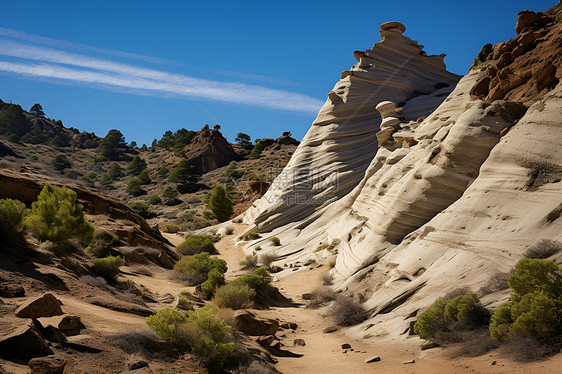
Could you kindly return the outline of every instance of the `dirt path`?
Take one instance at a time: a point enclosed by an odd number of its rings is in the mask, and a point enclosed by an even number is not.
[[[274,284],[284,295],[300,305],[289,307],[277,307],[256,312],[259,316],[298,323],[296,331],[286,330],[276,333],[286,349],[305,355],[300,358],[288,358],[278,357],[279,363],[275,366],[280,372],[288,374],[337,373],[359,374],[366,373],[541,373],[557,373],[562,365],[562,354],[538,363],[518,363],[501,356],[495,351],[476,358],[465,357],[450,359],[450,351],[439,348],[423,351],[419,348],[420,340],[416,337],[399,341],[381,340],[380,343],[368,344],[346,336],[343,332],[323,333],[324,328],[335,325],[330,317],[326,315],[326,308],[316,309],[306,309],[302,295],[313,290],[321,284],[321,275],[327,270],[326,266],[311,270],[303,270],[280,276]],[[234,234],[223,238],[216,246],[219,251],[218,257],[225,259],[228,265],[227,279],[231,279],[245,272],[239,263],[244,257],[241,248],[235,244],[235,240],[245,227],[241,225],[232,225],[235,229]],[[304,339],[306,346],[294,346],[295,338]],[[380,356],[381,362],[365,363],[365,359]],[[343,343],[351,344],[353,350],[342,350]]]

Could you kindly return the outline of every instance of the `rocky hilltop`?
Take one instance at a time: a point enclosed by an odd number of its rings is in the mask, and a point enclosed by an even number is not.
[[[343,74],[294,156],[263,198],[257,201],[241,218],[262,237],[245,244],[247,254],[259,247],[277,258],[277,265],[306,268],[314,264],[333,262],[331,273],[335,280],[335,288],[363,303],[369,312],[369,319],[351,330],[359,336],[400,336],[434,300],[460,287],[479,292],[497,273],[508,273],[523,256],[525,249],[543,239],[561,241],[562,222],[559,218],[562,210],[562,139],[559,134],[562,123],[560,44],[561,25],[553,12],[537,14],[528,11],[518,14],[516,38],[493,47],[485,45],[469,74],[461,79],[446,71],[441,56],[425,56],[417,44],[402,34],[406,27],[394,22],[381,25],[382,40],[370,50],[354,53],[359,62]],[[508,298],[509,290],[501,289],[492,294],[481,292],[484,303],[492,308]],[[275,248],[265,244],[275,235],[283,244]]]

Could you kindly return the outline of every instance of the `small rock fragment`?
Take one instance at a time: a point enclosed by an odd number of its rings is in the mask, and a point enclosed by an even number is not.
[[[350,349],[352,348],[350,344],[346,343],[345,343],[341,345],[341,348],[344,349]]]
[[[294,339],[294,345],[297,346],[305,346],[306,344],[304,339],[296,338],[298,339]]]
[[[377,362],[381,361],[381,358],[379,356],[375,356],[373,357],[367,358],[365,361],[365,363],[370,363]]]
[[[425,350],[433,348],[439,347],[439,344],[436,343],[430,340],[423,342],[420,346],[422,350]]]

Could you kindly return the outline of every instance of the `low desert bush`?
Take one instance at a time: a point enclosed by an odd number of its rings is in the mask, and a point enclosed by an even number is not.
[[[368,314],[365,308],[360,304],[348,297],[340,296],[333,303],[330,308],[330,313],[334,318],[336,323],[340,326],[350,326],[355,325],[362,322],[368,318]]]
[[[158,195],[154,195],[150,197],[148,201],[148,204],[153,205],[162,204],[162,200],[161,199]]]
[[[90,244],[85,250],[94,256],[99,258],[108,256],[113,248],[120,245],[120,240],[113,233],[106,231],[103,230],[94,232],[94,238]]]
[[[490,331],[492,337],[498,340],[513,340],[523,337],[533,338],[544,342],[548,344],[552,342],[552,337],[559,337],[562,332],[562,268],[553,261],[542,259],[524,259],[517,264],[514,272],[509,278],[508,283],[512,291],[510,302],[499,307],[491,318]]]
[[[208,272],[207,276],[207,280],[201,284],[201,290],[207,299],[210,299],[213,295],[217,287],[225,284],[225,280],[224,273],[220,271],[215,267]]]
[[[334,277],[329,271],[322,274],[321,278],[322,282],[323,285],[328,286],[332,285],[334,280]]]
[[[507,282],[509,277],[511,273],[503,273],[499,272],[494,274],[490,277],[486,283],[479,291],[480,294],[485,295],[506,289],[509,287]]]
[[[270,239],[270,243],[271,242],[273,246],[280,246],[281,244],[281,242],[279,238],[277,237],[273,237]]]
[[[184,255],[191,255],[202,252],[215,253],[216,251],[214,244],[215,240],[214,236],[208,235],[190,235],[184,242],[177,246],[177,251]]]
[[[187,298],[181,297],[178,299],[177,308],[185,310],[193,310],[193,305]]]
[[[234,228],[231,226],[227,226],[225,229],[225,235],[232,235],[234,232]]]
[[[264,253],[259,256],[259,260],[258,262],[263,266],[270,268],[271,264],[275,261],[276,261],[277,257],[275,254],[271,253]]]
[[[252,231],[248,233],[244,236],[240,238],[247,241],[250,240],[255,240],[261,238],[261,236],[257,233],[253,231]]]
[[[136,202],[131,202],[129,205],[132,210],[139,215],[144,218],[147,219],[151,218],[156,217],[156,213],[152,212],[151,208],[148,203],[143,202],[139,201],[134,201]]]
[[[16,234],[22,231],[23,227],[22,221],[24,213],[26,209],[25,204],[18,200],[10,199],[0,199],[0,235],[3,237],[11,236]]]
[[[336,294],[331,288],[327,287],[318,287],[311,292],[311,297],[308,301],[306,307],[309,308],[318,308],[324,305],[328,302],[335,300]]]
[[[212,371],[218,372],[228,357],[235,350],[235,345],[231,340],[231,328],[219,317],[216,309],[210,306],[206,306],[190,312],[188,317],[176,310],[170,308],[166,308],[159,311],[154,315],[146,318],[146,323],[150,327],[161,337],[166,341],[181,351],[189,351],[196,355],[203,364]]]
[[[73,237],[77,237],[89,243],[93,236],[94,230],[91,224],[85,219],[82,205],[77,203],[75,192],[65,187],[59,187],[46,184],[38,196],[37,201],[32,204],[31,212],[25,217],[25,223],[28,229],[34,233],[42,241],[49,240],[54,242],[59,241]]]
[[[260,267],[249,274],[243,275],[230,282],[239,285],[245,284],[254,290],[258,294],[264,292],[270,285],[272,279],[269,272],[267,267]]]
[[[258,260],[258,256],[255,254],[250,254],[245,257],[245,260],[241,261],[240,264],[243,265],[243,269],[253,269],[257,267]]]
[[[186,256],[179,260],[174,266],[174,270],[186,276],[189,282],[193,284],[199,284],[207,279],[208,275],[207,274],[214,268],[224,274],[227,270],[226,261],[216,258],[211,258],[208,252],[204,252],[190,256]]]
[[[525,258],[544,259],[552,256],[556,254],[562,250],[562,243],[555,241],[543,239],[536,243],[530,246],[525,250],[524,255]]]
[[[480,303],[477,295],[473,292],[469,292],[459,295],[459,292],[465,292],[460,290],[455,292],[450,293],[443,298],[436,300],[432,307],[421,314],[414,326],[414,332],[424,339],[431,339],[440,343],[445,343],[459,340],[460,331],[469,331],[488,325],[490,318],[490,313]]]
[[[161,227],[161,231],[165,233],[176,233],[181,231],[181,230],[180,226],[174,223],[167,223]]]
[[[130,355],[135,354],[140,354],[146,358],[150,358],[154,355],[169,349],[166,343],[161,340],[154,332],[153,330],[146,327],[133,330],[128,330],[109,336],[106,340],[108,344],[116,346],[122,349],[126,353]]]
[[[253,298],[255,297],[255,291],[246,284],[230,283],[218,288],[215,293],[214,301],[217,306],[226,308],[237,309],[242,309],[251,307]]]
[[[120,267],[124,265],[124,260],[119,256],[108,256],[108,257],[96,259],[93,263],[93,269],[96,274],[100,276],[109,281],[114,281],[120,271]]]

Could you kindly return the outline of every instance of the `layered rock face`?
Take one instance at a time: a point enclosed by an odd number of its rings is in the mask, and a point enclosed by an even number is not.
[[[330,93],[326,102],[286,168],[276,179],[264,197],[244,214],[244,223],[257,224],[259,231],[268,231],[276,227],[308,217],[321,207],[346,195],[357,185],[377,151],[376,133],[380,124],[380,117],[375,107],[380,101],[389,100],[402,104],[409,117],[415,119],[428,114],[437,107],[455,85],[459,77],[447,71],[443,62],[444,55],[426,56],[422,46],[402,34],[406,27],[396,22],[390,22],[381,26],[382,41],[375,44],[371,50],[353,52],[358,62],[349,70],[343,72],[341,78]]]
[[[562,136],[562,84],[537,86],[541,72],[531,68],[531,80],[536,89],[522,100],[490,100],[487,95],[475,96],[470,93],[489,73],[485,66],[497,65],[499,60],[492,60],[482,68],[473,69],[427,118],[412,122],[405,113],[408,107],[418,107],[439,95],[417,96],[403,104],[396,101],[392,83],[387,85],[371,108],[378,108],[384,119],[380,127],[354,127],[361,139],[370,139],[372,148],[377,148],[361,175],[344,179],[347,183],[335,200],[322,206],[294,205],[284,210],[267,200],[268,192],[245,219],[250,222],[253,217],[262,231],[272,231],[247,245],[248,253],[257,245],[279,257],[278,262],[302,266],[315,262],[334,261],[335,287],[360,301],[372,312],[372,319],[352,329],[362,336],[401,335],[424,309],[447,292],[462,286],[477,292],[498,272],[508,273],[522,257],[527,247],[543,239],[562,241]],[[306,138],[287,167],[289,172],[307,163],[317,169],[332,164],[324,159],[339,160],[319,145],[302,148],[311,141]],[[551,39],[536,42],[517,57],[523,60],[541,59],[537,54]],[[327,141],[335,134],[332,125],[322,126],[315,123],[308,133]],[[362,141],[346,143],[347,149],[327,148],[351,157],[352,152],[363,158]],[[506,298],[507,290],[482,298],[489,305]],[[266,244],[271,236],[279,236],[282,245],[275,248]],[[544,35],[558,35],[560,24],[551,24]],[[343,170],[354,170],[351,162],[341,164]],[[321,196],[326,190],[319,187],[313,190]],[[293,191],[286,185],[277,192]],[[506,99],[518,98],[507,94]],[[556,75],[561,66],[555,66]]]

